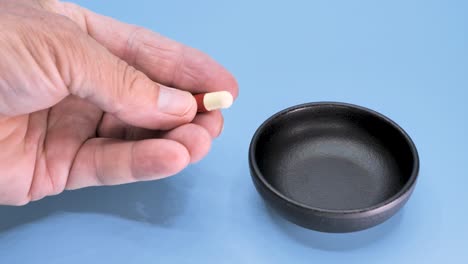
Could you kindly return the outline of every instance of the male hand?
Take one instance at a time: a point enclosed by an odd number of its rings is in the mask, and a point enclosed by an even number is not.
[[[212,139],[220,135],[223,125],[223,117],[219,111],[196,114],[196,104],[192,94],[224,90],[231,92],[235,98],[238,92],[236,80],[228,71],[202,52],[190,48],[145,29],[119,22],[108,17],[99,15],[73,4],[49,0],[0,0],[0,204],[19,205],[70,189],[101,185],[111,185],[157,179],[175,174],[192,162],[198,161],[208,153]]]

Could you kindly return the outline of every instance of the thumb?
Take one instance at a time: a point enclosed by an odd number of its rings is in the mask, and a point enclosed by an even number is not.
[[[71,94],[88,100],[104,111],[112,114],[121,120],[131,125],[152,129],[170,129],[191,121],[196,113],[196,102],[191,93],[184,91],[164,86],[153,81],[144,74],[111,53],[86,34],[82,34],[79,38],[75,38],[73,42],[79,46],[74,49],[68,49],[69,54],[66,55],[67,61],[61,65],[67,65],[61,70],[65,82]]]

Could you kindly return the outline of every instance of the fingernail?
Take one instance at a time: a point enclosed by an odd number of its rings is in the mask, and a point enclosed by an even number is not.
[[[183,91],[171,88],[165,87],[161,87],[159,94],[158,103],[158,108],[161,112],[172,115],[182,116],[186,114],[192,108],[195,103],[195,99],[190,93]]]

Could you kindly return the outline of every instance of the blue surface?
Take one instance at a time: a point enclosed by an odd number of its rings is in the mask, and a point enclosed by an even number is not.
[[[232,71],[240,82],[241,96],[235,106],[226,113],[225,133],[215,143],[208,157],[175,177],[155,182],[87,189],[69,192],[21,207],[0,207],[0,263],[315,263],[420,263],[465,263],[468,256],[468,171],[466,166],[468,162],[468,1],[280,1],[160,1],[76,1],[93,10],[125,21],[144,26],[209,53]],[[258,125],[273,113],[294,104],[322,100],[354,103],[377,110],[399,123],[413,138],[418,148],[421,160],[420,176],[415,192],[403,211],[384,224],[365,231],[349,234],[325,234],[306,230],[284,221],[267,209],[251,183],[247,161],[247,151],[251,137]]]

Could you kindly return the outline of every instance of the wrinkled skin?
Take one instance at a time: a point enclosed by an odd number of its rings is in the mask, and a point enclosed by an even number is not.
[[[197,162],[207,154],[212,140],[220,134],[223,126],[223,117],[219,111],[197,114],[193,93],[227,90],[237,97],[238,90],[236,80],[229,72],[204,53],[171,40],[145,29],[122,23],[72,4],[49,0],[0,0],[0,204],[21,205],[65,190],[101,185],[110,185],[157,179],[175,174],[192,162]]]

